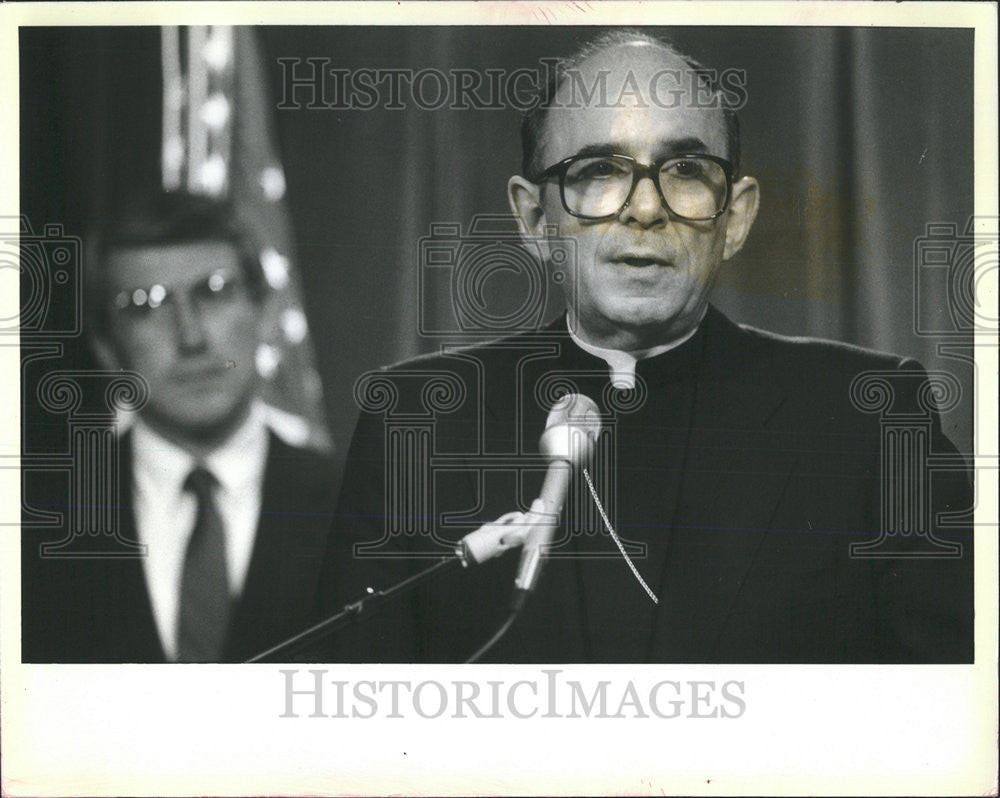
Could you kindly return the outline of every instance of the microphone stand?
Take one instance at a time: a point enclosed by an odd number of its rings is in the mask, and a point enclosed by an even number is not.
[[[279,654],[286,655],[294,653],[325,638],[349,624],[358,622],[362,615],[370,615],[372,609],[408,592],[418,585],[442,573],[457,564],[463,564],[463,558],[457,554],[442,557],[430,566],[384,590],[374,590],[370,588],[368,594],[357,601],[347,605],[339,612],[257,655],[245,662],[256,663],[267,661]]]
[[[464,537],[453,555],[442,557],[429,567],[385,590],[374,591],[371,587],[367,596],[345,607],[338,613],[246,661],[250,663],[262,662],[277,655],[295,652],[358,620],[366,609],[382,604],[410,590],[455,565],[479,564],[517,546],[524,547],[509,616],[491,639],[468,659],[467,663],[475,662],[503,637],[518,616],[528,595],[538,581],[543,547],[551,541],[567,491],[572,468],[584,460],[600,427],[599,411],[593,400],[581,394],[566,394],[550,410],[539,448],[550,462],[540,497],[536,499],[528,513],[509,513]]]

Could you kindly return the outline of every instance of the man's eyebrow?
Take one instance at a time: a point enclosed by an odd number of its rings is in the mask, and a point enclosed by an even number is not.
[[[703,140],[698,137],[686,137],[684,138],[671,140],[664,142],[660,152],[664,154],[695,153],[707,153],[709,148]]]
[[[584,147],[577,151],[573,157],[583,157],[613,155],[628,155],[625,147],[609,143],[603,143],[601,144],[592,144]]]
[[[707,144],[698,137],[686,137],[664,141],[658,148],[659,155],[669,155],[685,153],[707,153],[709,149]],[[590,144],[577,151],[573,157],[589,157],[613,155],[630,155],[627,147],[613,143]]]

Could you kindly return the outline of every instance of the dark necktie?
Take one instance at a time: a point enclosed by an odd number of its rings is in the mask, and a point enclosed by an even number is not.
[[[177,657],[179,662],[218,662],[221,657],[230,614],[230,597],[227,576],[224,529],[213,494],[217,483],[212,473],[200,466],[193,469],[184,484],[184,490],[193,492],[197,501],[197,514],[195,524],[186,549],[181,583]]]

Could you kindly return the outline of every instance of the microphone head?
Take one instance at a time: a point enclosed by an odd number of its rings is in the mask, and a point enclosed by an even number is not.
[[[547,418],[545,431],[540,439],[540,451],[549,461],[560,460],[571,463],[575,467],[582,466],[590,457],[601,426],[600,412],[595,402],[587,396],[573,393],[564,395],[553,406]]]
[[[594,401],[586,395],[575,393],[567,393],[558,399],[552,407],[546,420],[546,428],[559,424],[570,423],[579,423],[583,425],[593,425],[596,431],[600,429],[600,410]]]

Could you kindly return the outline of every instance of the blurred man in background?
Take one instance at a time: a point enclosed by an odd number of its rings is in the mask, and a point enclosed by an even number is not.
[[[245,660],[305,627],[315,608],[317,584],[329,519],[334,468],[326,457],[283,441],[269,423],[269,410],[258,398],[259,379],[255,359],[261,336],[261,301],[266,288],[257,251],[224,205],[176,192],[132,204],[97,236],[86,277],[91,343],[102,368],[136,372],[147,382],[149,397],[120,441],[119,523],[121,536],[147,547],[143,557],[73,559],[45,557],[39,553],[40,536],[25,535],[22,657],[27,661],[82,662],[228,662]]]

